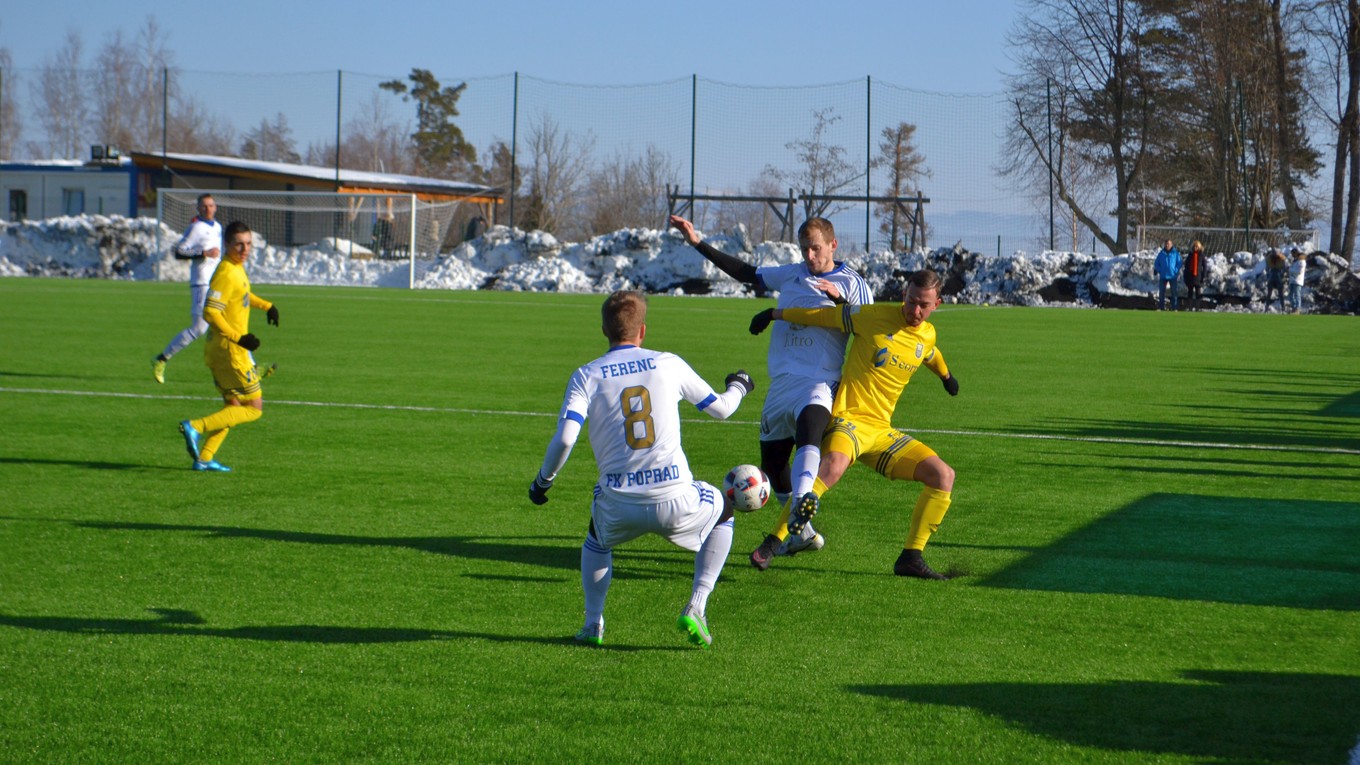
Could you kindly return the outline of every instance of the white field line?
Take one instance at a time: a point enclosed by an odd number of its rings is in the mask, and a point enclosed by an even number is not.
[[[1221,443],[1214,442],[1024,433],[947,429],[911,429],[909,433],[924,433],[989,438],[1002,438],[1115,444],[1164,447],[1206,448],[1232,450],[1360,455],[1360,449],[1298,445]],[[308,407],[419,412],[430,413],[556,418],[557,412],[540,412],[404,405],[306,401],[267,399],[270,406],[303,406]],[[0,387],[0,393],[155,400],[216,401],[216,397],[179,395]],[[723,420],[702,417],[684,420],[690,422],[736,425],[758,425],[758,421],[729,419]]]

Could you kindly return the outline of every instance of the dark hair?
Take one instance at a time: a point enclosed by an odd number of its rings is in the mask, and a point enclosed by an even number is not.
[[[224,232],[224,238],[229,243],[232,238],[238,234],[245,233],[253,233],[248,225],[241,221],[232,221],[226,228]]]
[[[197,197],[197,202],[201,204],[205,199],[213,199],[213,194],[204,192]]]
[[[908,277],[906,285],[904,287],[904,295],[906,288],[913,286],[917,287],[920,290],[935,290],[938,296],[943,284],[941,277],[934,271],[927,269],[922,269],[913,273]]]
[[[617,343],[635,336],[646,320],[647,302],[645,295],[638,291],[620,290],[613,293],[607,298],[602,307],[602,329],[610,343]]]

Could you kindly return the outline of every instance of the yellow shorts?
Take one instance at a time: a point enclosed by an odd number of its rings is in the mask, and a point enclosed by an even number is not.
[[[903,480],[912,480],[917,466],[928,458],[937,456],[936,451],[898,429],[862,425],[839,417],[834,417],[823,440],[822,447],[823,454],[834,451],[849,456],[852,462],[859,462],[890,479]]]
[[[205,363],[212,372],[215,384],[224,397],[232,397],[244,403],[262,397],[261,383],[249,353],[242,349],[228,349],[227,353],[217,352],[205,356]]]

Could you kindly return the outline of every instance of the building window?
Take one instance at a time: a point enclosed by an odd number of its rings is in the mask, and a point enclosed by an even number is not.
[[[9,192],[9,220],[12,222],[20,222],[27,219],[27,194],[26,190],[18,189],[11,189]]]
[[[62,189],[62,194],[63,214],[69,216],[80,215],[85,212],[85,193],[83,189]]]

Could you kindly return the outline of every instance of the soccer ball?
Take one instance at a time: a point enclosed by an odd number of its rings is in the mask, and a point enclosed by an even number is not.
[[[769,498],[771,490],[769,479],[763,471],[755,465],[743,464],[735,467],[728,473],[723,482],[723,493],[738,511],[750,512],[761,508]]]

